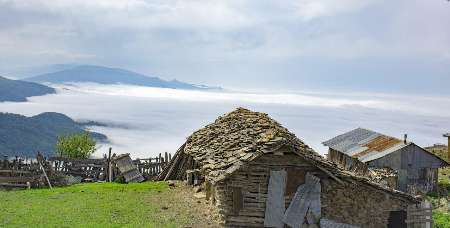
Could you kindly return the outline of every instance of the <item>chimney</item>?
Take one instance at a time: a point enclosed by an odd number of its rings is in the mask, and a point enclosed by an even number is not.
[[[447,157],[449,162],[450,162],[450,133],[449,133],[442,135],[448,139],[448,141],[447,145],[448,151]]]
[[[404,134],[404,144],[407,144],[407,139],[408,135],[406,134]]]

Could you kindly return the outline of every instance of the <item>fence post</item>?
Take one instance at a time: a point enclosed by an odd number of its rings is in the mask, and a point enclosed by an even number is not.
[[[112,170],[111,159],[111,155],[112,149],[110,146],[109,150],[108,159],[108,178],[109,182],[112,182]]]
[[[165,152],[164,163],[164,167],[168,161],[168,152]]]
[[[161,164],[162,158],[161,153],[159,153],[158,161],[157,164],[158,162],[157,167],[157,172],[160,172],[161,168]]]

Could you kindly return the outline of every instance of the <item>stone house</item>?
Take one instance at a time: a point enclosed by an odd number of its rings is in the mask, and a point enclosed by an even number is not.
[[[324,145],[329,147],[328,158],[331,161],[348,170],[357,171],[365,168],[372,169],[389,168],[397,172],[397,178],[396,189],[406,192],[415,193],[421,192],[426,193],[436,190],[438,179],[438,169],[449,165],[445,160],[444,160],[415,144],[406,140],[406,135],[404,140],[399,139],[362,128],[359,128],[338,136],[323,143]]]
[[[218,210],[226,227],[286,227],[365,227],[405,227],[406,211],[408,206],[418,204],[420,200],[410,195],[381,186],[364,177],[354,175],[353,173],[342,169],[322,157],[285,128],[265,114],[238,108],[237,110],[218,118],[215,122],[193,133],[181,147],[159,177],[160,180],[185,180],[189,183],[202,184],[207,198]]]

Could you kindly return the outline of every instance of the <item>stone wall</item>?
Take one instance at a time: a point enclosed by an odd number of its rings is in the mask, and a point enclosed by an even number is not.
[[[269,179],[271,170],[286,170],[288,174],[287,183],[285,198],[285,206],[288,207],[293,197],[298,186],[302,184],[302,177],[308,172],[320,178],[322,187],[321,201],[322,207],[322,218],[326,218],[337,222],[356,225],[363,227],[386,227],[390,211],[403,210],[407,209],[407,203],[378,189],[362,184],[353,184],[347,183],[343,185],[338,183],[327,175],[302,159],[298,156],[293,154],[276,155],[272,154],[267,154],[251,162],[241,169],[237,171],[229,178],[214,185],[207,184],[207,197],[217,207],[226,227],[263,227]],[[236,196],[235,191],[239,191],[242,196],[242,202],[236,203]],[[293,171],[295,178],[289,175]]]
[[[343,185],[329,179],[326,180],[322,179],[322,194],[321,198],[322,204],[322,216],[335,221],[369,228],[372,227],[387,227],[390,211],[406,210],[408,204],[404,201],[381,191],[365,185],[347,183]]]
[[[315,173],[317,175],[321,175],[319,170],[307,163],[297,155],[293,154],[276,155],[272,154],[267,154],[251,162],[244,168],[237,171],[229,178],[225,182],[221,182],[213,186],[213,200],[218,208],[223,217],[226,227],[264,227],[265,206],[267,195],[270,172],[272,170],[290,170],[294,169],[300,172],[298,175],[303,175],[307,172]],[[235,208],[233,194],[237,190],[242,192],[242,208],[236,212]],[[285,206],[287,208],[296,190],[285,193]],[[288,183],[290,182],[288,174]],[[293,187],[296,189],[298,185]]]

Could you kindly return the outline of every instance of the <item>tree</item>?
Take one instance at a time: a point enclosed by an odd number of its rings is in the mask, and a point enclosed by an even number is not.
[[[61,156],[71,158],[89,158],[89,156],[95,152],[96,148],[96,142],[91,138],[90,133],[85,131],[85,132],[69,135],[65,135],[59,136],[56,146],[57,153]]]

